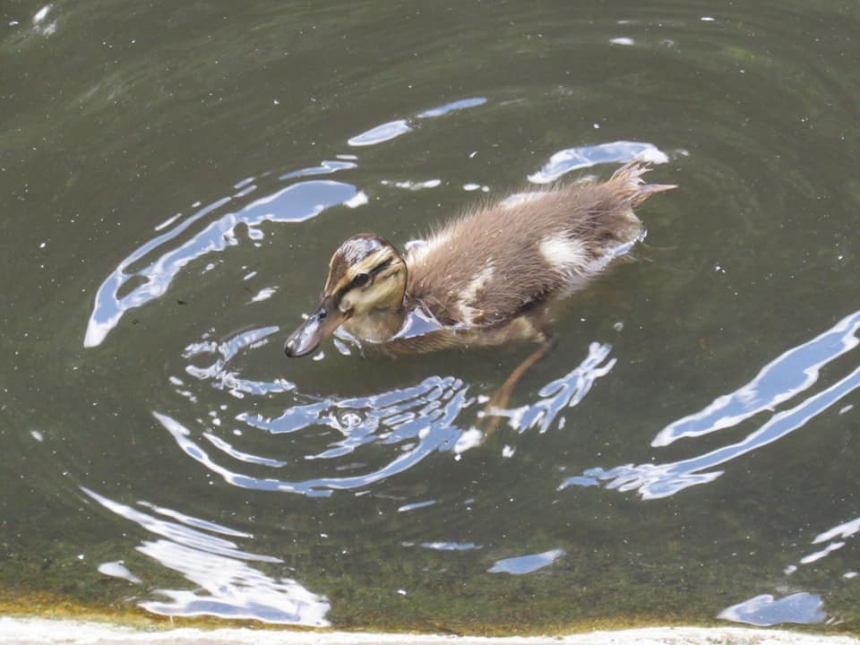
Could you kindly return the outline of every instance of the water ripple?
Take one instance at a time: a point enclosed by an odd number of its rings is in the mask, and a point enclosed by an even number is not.
[[[825,333],[784,353],[763,368],[752,381],[730,394],[719,397],[702,411],[682,418],[661,430],[652,442],[652,446],[666,446],[680,438],[700,436],[737,425],[743,421],[761,412],[772,410],[777,406],[813,386],[818,380],[821,368],[858,345],[857,331],[860,326],[860,311],[846,317]]]
[[[217,535],[249,539],[253,536],[204,520],[141,502],[156,513],[150,514],[112,500],[84,487],[80,488],[85,494],[108,510],[139,525],[160,539],[143,541],[135,550],[182,574],[195,589],[155,589],[154,594],[165,596],[168,600],[143,600],[138,605],[153,613],[170,616],[191,616],[208,615],[236,619],[253,619],[276,623],[322,627],[330,625],[325,618],[330,606],[327,598],[309,591],[293,579],[269,576],[250,563],[284,566],[279,558],[242,551],[233,541]],[[116,563],[105,563],[104,574],[117,575]],[[141,581],[123,566],[123,576],[131,582]]]
[[[249,428],[266,429],[273,435],[296,432],[309,427],[317,435],[328,429],[334,429],[341,438],[325,442],[319,453],[306,452],[289,463],[296,464],[296,460],[327,460],[347,456],[365,444],[392,445],[397,447],[393,454],[375,467],[366,466],[362,475],[315,477],[302,480],[290,480],[239,473],[220,463],[219,458],[230,457],[234,461],[279,468],[289,465],[286,461],[241,451],[224,439],[216,437],[207,431],[203,435],[217,451],[211,454],[194,436],[190,429],[171,416],[153,411],[154,417],[174,438],[182,451],[235,486],[254,489],[296,493],[312,496],[327,496],[336,490],[359,489],[407,470],[433,453],[451,451],[462,431],[455,424],[458,414],[474,402],[467,396],[467,389],[462,382],[451,377],[431,377],[416,386],[389,391],[382,394],[349,399],[329,399],[311,404],[290,406],[279,418],[272,419],[245,412],[236,417]],[[310,437],[307,446],[317,445]]]
[[[593,386],[596,380],[608,374],[616,363],[616,359],[608,359],[611,349],[611,345],[592,342],[589,347],[588,355],[579,366],[563,377],[550,381],[538,393],[541,398],[525,406],[512,410],[495,411],[495,414],[509,418],[509,426],[521,432],[537,427],[541,434],[545,433],[563,410],[579,404]]]
[[[563,549],[554,549],[546,552],[502,559],[497,561],[488,571],[490,573],[506,573],[514,575],[528,574],[546,567],[567,554]]]
[[[770,626],[789,623],[802,624],[809,624],[822,622],[828,617],[823,608],[823,602],[820,596],[804,592],[800,592],[776,600],[772,594],[763,594],[727,608],[720,613],[717,617],[727,620],[760,626]]]
[[[181,451],[231,484],[242,488],[293,493],[309,496],[329,496],[336,490],[359,490],[409,470],[434,453],[458,453],[482,445],[483,434],[472,425],[483,417],[482,405],[463,381],[451,376],[429,376],[418,383],[357,397],[310,396],[299,391],[294,383],[280,377],[272,380],[248,378],[234,362],[252,352],[270,353],[269,341],[279,328],[269,327],[241,332],[221,342],[203,341],[189,344],[182,357],[197,361],[184,370],[201,384],[230,393],[235,399],[252,398],[235,411],[225,403],[205,414],[193,410],[190,421],[181,420],[185,414],[154,410],[151,414],[173,438]],[[541,434],[550,429],[565,409],[578,405],[598,380],[610,372],[616,361],[610,357],[610,345],[591,342],[585,359],[567,374],[544,385],[532,402],[512,410],[493,410],[493,414],[506,417],[511,428],[520,433],[535,429]],[[198,402],[202,394],[181,378],[171,379],[179,395]],[[301,433],[300,441],[284,444],[286,437]],[[227,427],[225,415],[232,416],[232,427]]]
[[[669,159],[668,155],[650,143],[629,141],[617,141],[562,150],[553,154],[548,162],[537,172],[527,177],[532,183],[543,184],[554,182],[566,173],[591,167],[604,163],[623,163],[636,158],[654,163],[666,163]]]
[[[354,147],[371,146],[390,141],[413,131],[414,127],[405,119],[399,119],[378,125],[364,132],[350,138],[347,143]],[[437,107],[426,110],[416,115],[419,119],[440,117],[456,111],[477,107],[486,103],[487,99],[482,97],[476,97],[456,101]]]
[[[605,481],[605,487],[622,491],[636,491],[645,499],[656,499],[670,496],[692,486],[713,481],[724,472],[713,469],[778,440],[798,429],[860,387],[860,367],[825,389],[807,398],[793,407],[776,413],[743,440],[688,459],[662,464],[624,465],[609,469],[594,468],[584,471],[583,475],[567,478],[559,487],[595,485]],[[858,345],[857,331],[860,326],[860,311],[842,320],[829,330],[808,342],[786,352],[766,366],[753,381],[731,394],[720,397],[701,412],[673,423],[657,435],[653,445],[663,445],[682,436],[696,436],[733,426],[756,414],[788,400],[812,386],[817,380],[821,368]]]
[[[273,194],[257,200],[238,211],[221,215],[184,239],[180,239],[197,221],[203,221],[232,201],[236,197],[224,197],[200,209],[190,216],[176,221],[175,226],[145,243],[124,259],[100,286],[95,297],[94,308],[88,322],[84,343],[85,348],[99,346],[128,310],[140,307],[165,294],[173,281],[184,267],[195,260],[238,244],[237,229],[242,224],[249,238],[258,240],[264,235],[259,227],[266,222],[300,222],[316,216],[324,210],[354,200],[359,193],[353,185],[326,180],[312,180],[288,186]]]

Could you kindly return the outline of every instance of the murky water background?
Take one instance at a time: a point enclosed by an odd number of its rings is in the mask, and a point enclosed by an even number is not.
[[[858,386],[860,154],[856,116],[860,98],[860,10],[844,3],[391,3],[213,2],[202,4],[103,2],[7,3],[0,8],[0,191],[3,296],[0,509],[0,586],[6,599],[47,592],[87,606],[309,625],[512,632],[656,621],[832,624],[859,630]],[[641,211],[649,232],[636,257],[574,301],[559,327],[561,345],[519,385],[499,431],[479,446],[473,432],[484,402],[531,348],[370,360],[348,344],[327,345],[319,359],[287,360],[280,345],[318,296],[331,252],[351,233],[375,230],[401,246],[468,205],[562,176],[607,175],[621,162],[641,153],[660,162],[650,177],[682,188],[654,198]]]

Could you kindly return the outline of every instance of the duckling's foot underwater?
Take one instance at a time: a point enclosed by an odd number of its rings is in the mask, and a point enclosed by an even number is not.
[[[540,342],[541,346],[514,371],[492,399],[487,411],[505,406],[520,377],[551,351],[556,341],[550,325],[557,303],[586,287],[643,237],[643,225],[633,210],[654,194],[677,187],[669,184],[646,184],[641,176],[650,169],[648,163],[634,160],[619,168],[607,181],[587,180],[556,187],[548,191],[533,191],[487,206],[475,207],[440,227],[421,244],[401,255],[387,239],[371,234],[358,234],[346,240],[330,259],[328,276],[316,309],[287,339],[284,348],[287,357],[307,356],[341,327],[368,348],[378,348],[390,353],[419,353],[453,347],[494,346],[516,341]],[[419,333],[404,333],[416,316],[434,322]]]

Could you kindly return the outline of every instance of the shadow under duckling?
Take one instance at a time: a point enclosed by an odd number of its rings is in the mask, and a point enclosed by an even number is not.
[[[492,346],[518,341],[540,342],[540,347],[516,368],[492,398],[487,409],[505,407],[516,382],[556,344],[551,324],[555,304],[585,287],[640,239],[645,229],[633,210],[655,193],[673,189],[674,185],[645,183],[641,176],[650,169],[646,162],[632,161],[619,168],[608,181],[587,180],[539,192],[530,192],[486,207],[477,207],[443,225],[425,241],[401,255],[386,239],[372,234],[358,234],[346,240],[330,259],[328,276],[317,309],[287,339],[284,348],[288,357],[308,356],[341,326],[367,348],[377,348],[393,353],[427,352],[453,347]]]

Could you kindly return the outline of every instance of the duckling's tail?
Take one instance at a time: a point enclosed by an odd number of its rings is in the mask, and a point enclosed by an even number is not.
[[[609,182],[615,184],[620,188],[620,193],[624,194],[629,201],[630,206],[635,207],[641,204],[653,194],[677,188],[677,185],[667,184],[646,184],[641,175],[651,170],[650,162],[633,160],[616,170]]]

